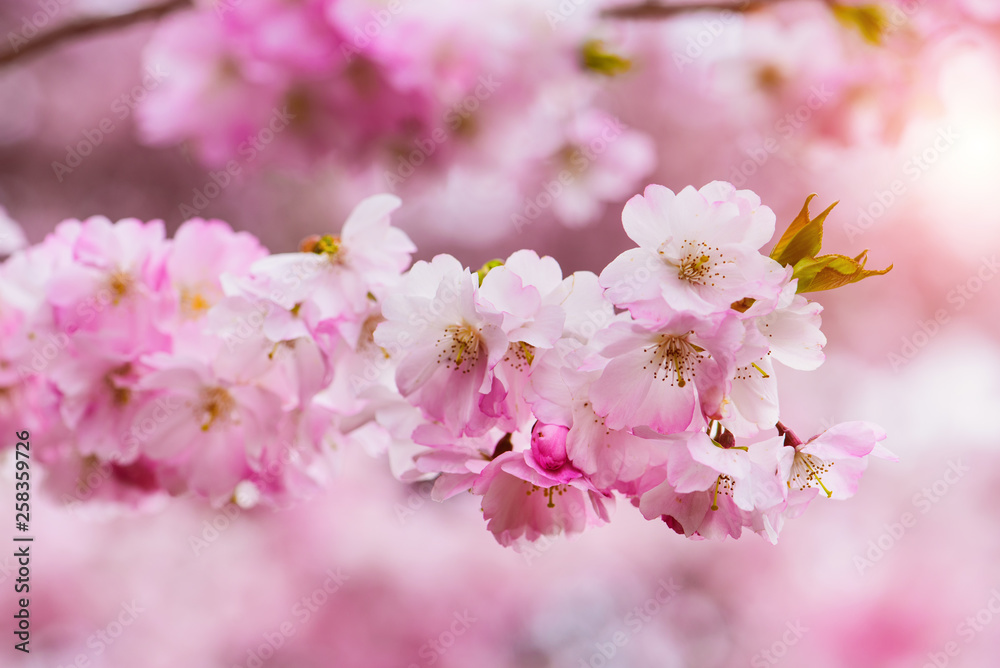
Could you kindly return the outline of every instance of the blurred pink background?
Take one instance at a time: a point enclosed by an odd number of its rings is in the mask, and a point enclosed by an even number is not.
[[[593,104],[652,140],[657,165],[585,227],[566,227],[548,213],[520,231],[510,221],[524,197],[500,192],[517,167],[496,168],[467,189],[453,173],[411,184],[396,222],[417,241],[419,259],[450,251],[471,267],[524,246],[556,257],[566,271],[600,268],[630,244],[620,228],[621,205],[648,181],[676,189],[720,179],[754,190],[786,225],[813,191],[816,211],[841,201],[827,222],[827,249],[852,255],[868,247],[872,266],[895,265],[889,275],[814,297],[824,304],[827,362],[817,372],[782,374],[783,419],[808,435],[841,420],[870,420],[883,426],[901,463],[874,462],[855,499],[816,504],[771,546],[753,536],[727,543],[689,542],[620,503],[613,524],[521,554],[496,546],[471,498],[432,503],[425,488],[395,482],[385,463],[362,452],[344,451],[341,472],[324,493],[288,510],[253,509],[231,516],[184,498],[134,513],[35,495],[31,655],[14,652],[7,630],[3,666],[345,667],[506,666],[533,668],[796,666],[964,667],[995,666],[1000,648],[1000,437],[989,421],[1000,406],[1000,293],[996,199],[1000,161],[1000,14],[990,2],[898,2],[908,21],[880,47],[867,44],[818,2],[793,1],[721,20],[717,12],[688,12],[665,20],[600,18],[610,3],[589,3],[549,32],[543,12],[559,10],[559,1],[536,4],[532,32],[501,21],[493,0],[461,20],[478,21],[473,34],[515,31],[522,52],[553,60],[552,35],[575,45],[594,33],[634,63],[628,72],[596,81]],[[60,220],[95,215],[164,219],[172,230],[184,219],[180,208],[212,175],[187,143],[153,147],[140,140],[135,114],[115,115],[114,101],[143,83],[143,52],[156,28],[149,22],[62,44],[0,68],[0,203],[36,243]],[[387,189],[379,177],[329,160],[304,169],[264,163],[247,170],[199,213],[256,233],[273,252],[293,250],[305,235],[335,230],[361,197]],[[117,120],[80,166],[59,180],[51,165],[109,116]],[[63,1],[47,29],[80,16],[121,13],[141,3],[118,0]],[[2,34],[16,33],[40,5],[34,0],[10,0],[0,7]],[[524,131],[510,142],[537,142],[547,130],[512,108],[496,111]],[[0,592],[6,611],[14,608],[14,559],[1,556]],[[7,456],[0,498],[12,498],[12,458]],[[452,11],[413,0],[412,15]],[[508,74],[523,77],[539,63],[524,59]],[[694,58],[687,49],[707,31],[712,36]]]

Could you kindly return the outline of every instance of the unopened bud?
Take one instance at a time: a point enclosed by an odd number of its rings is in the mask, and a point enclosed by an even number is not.
[[[531,449],[536,462],[544,469],[552,471],[558,470],[567,464],[568,460],[566,445],[567,436],[569,428],[559,425],[545,424],[539,421],[535,423],[532,430]]]

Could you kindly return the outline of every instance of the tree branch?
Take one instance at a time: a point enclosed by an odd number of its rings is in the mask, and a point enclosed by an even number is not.
[[[601,17],[615,19],[662,19],[696,11],[722,11],[745,12],[753,11],[780,1],[781,0],[735,0],[731,2],[693,2],[680,4],[666,5],[650,0],[634,5],[624,5],[607,9],[601,12]]]
[[[15,45],[10,49],[0,52],[0,66],[6,65],[27,56],[36,54],[57,45],[61,42],[92,34],[96,34],[117,28],[159,18],[172,12],[193,6],[193,0],[166,0],[159,4],[146,7],[124,14],[83,19],[71,22],[31,39],[25,38],[26,43],[19,46]]]

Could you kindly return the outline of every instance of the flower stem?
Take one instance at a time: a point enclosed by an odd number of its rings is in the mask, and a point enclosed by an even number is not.
[[[797,446],[802,444],[802,440],[797,437],[794,432],[778,421],[776,424],[776,428],[779,436],[783,435],[785,437],[785,441],[784,445],[792,447]]]

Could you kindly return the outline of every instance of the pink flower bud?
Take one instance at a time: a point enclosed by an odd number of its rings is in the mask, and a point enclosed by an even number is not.
[[[543,422],[537,421],[532,430],[531,449],[536,462],[543,468],[550,471],[558,470],[567,464],[568,460],[566,446],[566,440],[569,429],[565,426],[541,423]]]

